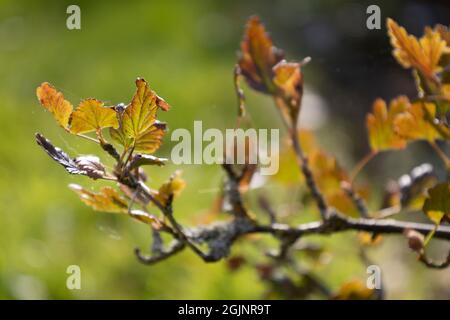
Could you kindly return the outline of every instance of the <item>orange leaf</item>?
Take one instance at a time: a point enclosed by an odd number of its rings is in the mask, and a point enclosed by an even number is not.
[[[335,294],[334,299],[341,300],[366,300],[375,298],[375,290],[367,288],[366,284],[359,280],[353,280],[343,284],[339,289],[337,293]]]
[[[434,123],[436,112],[436,106],[432,103],[414,102],[407,110],[396,116],[394,123],[395,130],[397,134],[408,141],[421,140],[433,141],[437,139],[448,139],[450,136],[450,131],[444,124],[438,123]]]
[[[279,101],[278,104],[285,118],[290,122],[291,126],[295,126],[300,110],[302,96],[303,94],[303,77],[301,72],[299,63],[289,63],[283,60],[276,65],[273,69],[275,74],[273,81],[277,88],[276,99]]]
[[[75,184],[68,185],[73,191],[77,193],[82,201],[87,205],[98,211],[114,213],[128,213],[128,205],[125,199],[120,196],[118,192],[114,189],[110,187],[102,187],[98,193],[95,193],[85,189],[80,186]]]
[[[396,116],[402,112],[408,107],[410,103],[407,97],[401,96],[391,101],[388,109],[385,101],[381,99],[377,99],[374,103],[372,113],[368,114],[366,120],[366,125],[368,130],[370,147],[375,151],[380,151],[392,149],[403,149],[406,145],[405,140],[397,135],[393,126]]]
[[[63,127],[63,128],[67,128],[70,116],[72,112],[73,106],[69,101],[65,100],[63,94],[55,89],[50,83],[44,82],[37,88],[36,93],[39,100],[42,106],[52,113],[59,125]]]
[[[397,24],[393,19],[387,19],[388,34],[390,37],[392,45],[394,49],[393,54],[399,63],[405,68],[415,68],[421,72],[427,78],[432,79],[437,71],[438,72],[442,69],[439,65],[440,58],[444,53],[448,53],[450,49],[446,46],[446,42],[441,37],[440,33],[430,29],[426,30],[425,35],[419,39],[412,35],[409,35],[405,29]]]
[[[274,73],[272,69],[276,64],[282,60],[283,55],[280,50],[273,46],[272,40],[266,32],[264,27],[257,16],[253,16],[248,21],[244,37],[241,43],[241,56],[238,63],[243,74],[249,86],[258,91],[265,93],[270,93],[274,91],[272,80]]]

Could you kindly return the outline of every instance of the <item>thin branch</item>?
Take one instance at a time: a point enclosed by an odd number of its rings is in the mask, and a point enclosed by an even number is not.
[[[378,152],[372,150],[372,151],[367,154],[356,164],[355,168],[351,171],[350,178],[351,184],[355,180],[357,176],[363,169],[378,153]]]
[[[445,260],[441,262],[436,262],[429,259],[424,253],[419,256],[419,261],[423,263],[425,265],[430,268],[437,269],[444,269],[450,266],[450,249]]]
[[[366,203],[363,198],[360,197],[354,189],[352,185],[349,183],[343,182],[341,185],[342,188],[351,199],[354,204],[356,207],[362,218],[370,218],[369,211],[369,210]]]
[[[331,211],[328,221],[324,222],[319,221],[302,224],[296,227],[291,227],[284,224],[276,224],[269,226],[255,226],[252,232],[257,232],[277,234],[286,234],[295,235],[299,237],[314,234],[331,234],[350,230],[372,232],[382,234],[402,234],[404,230],[411,229],[415,230],[421,234],[426,235],[435,228],[435,224],[418,223],[401,221],[390,219],[384,219],[380,220],[359,218],[359,219],[344,216],[333,211]],[[450,240],[450,227],[441,225],[437,229],[434,237],[439,239]]]
[[[185,244],[182,242],[178,240],[173,240],[166,250],[165,249],[161,250],[158,254],[152,255],[146,255],[142,254],[139,248],[135,248],[135,254],[141,263],[148,265],[154,264],[161,261],[166,259],[179,252],[185,248]]]
[[[276,212],[275,212],[266,196],[262,195],[261,194],[258,198],[258,203],[261,209],[266,213],[270,220],[271,225],[272,224],[276,223]]]
[[[307,185],[316,204],[319,209],[323,221],[327,219],[327,214],[328,208],[326,202],[317,185],[315,179],[311,170],[309,166],[307,157],[304,154],[299,141],[298,137],[298,133],[294,130],[290,130],[290,133],[294,150],[298,164],[305,178]]]
[[[429,141],[430,146],[431,146],[436,153],[445,165],[447,170],[450,170],[450,160],[443,150],[433,141]]]

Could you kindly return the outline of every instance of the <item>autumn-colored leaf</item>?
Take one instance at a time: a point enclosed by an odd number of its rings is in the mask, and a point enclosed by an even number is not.
[[[238,63],[241,71],[250,87],[258,91],[265,93],[272,93],[274,90],[272,79],[274,75],[273,67],[282,60],[283,54],[280,50],[274,47],[271,39],[260,20],[257,16],[253,16],[248,21],[244,37],[241,43],[241,55]]]
[[[394,49],[393,53],[398,62],[405,68],[410,68],[412,67],[418,70],[427,78],[432,79],[437,71],[438,72],[442,69],[439,65],[440,58],[444,53],[448,53],[450,49],[446,46],[446,42],[441,37],[440,33],[430,29],[426,30],[425,34],[419,39],[412,35],[409,35],[405,29],[397,24],[394,20],[388,19],[387,21],[388,33],[390,37],[391,43]]]
[[[110,187],[102,187],[98,193],[92,192],[76,184],[70,184],[69,186],[73,191],[77,193],[82,201],[83,202],[97,211],[109,213],[121,213],[126,214],[139,221],[152,226],[157,229],[161,228],[161,223],[158,218],[142,210],[129,210],[129,206],[126,199],[119,195],[119,193],[114,189]]]
[[[335,294],[334,299],[339,300],[367,300],[374,299],[376,295],[375,290],[367,288],[366,284],[359,280],[353,280],[343,284],[339,289],[337,293]]]
[[[164,206],[167,205],[168,201],[171,196],[178,196],[184,188],[186,184],[184,180],[181,177],[181,171],[177,170],[169,179],[169,180],[162,185],[155,196],[155,199]]]
[[[438,33],[440,34],[441,39],[442,39],[446,42],[447,46],[450,46],[450,30],[448,27],[441,24],[438,24],[434,26],[433,30]],[[430,28],[426,28],[427,31]]]
[[[392,149],[403,149],[406,145],[406,141],[397,135],[394,129],[394,121],[397,115],[406,110],[410,104],[408,98],[404,96],[400,96],[390,102],[389,109],[388,108],[385,101],[381,99],[376,100],[373,105],[373,111],[367,115],[366,122],[369,138],[369,143],[373,151],[380,151]]]
[[[154,229],[159,230],[162,226],[161,221],[156,217],[144,211],[140,210],[131,210],[130,212],[129,210],[129,215],[133,218],[139,221],[152,226]]]
[[[121,124],[119,129],[109,129],[112,139],[121,144],[127,149],[133,146],[135,151],[139,151],[145,153],[152,153],[158,149],[162,142],[162,138],[166,129],[166,124],[156,120],[156,114],[158,107],[165,111],[169,109],[169,105],[153,91],[149,87],[144,79],[138,78],[136,81],[137,90],[130,103],[119,115]]]
[[[328,154],[322,150],[319,149],[309,155],[309,162],[311,169],[320,189],[324,192],[336,190],[341,190],[341,181],[348,181],[348,175],[339,164],[336,159]]]
[[[118,128],[119,124],[116,112],[113,108],[105,107],[103,102],[95,99],[86,99],[81,102],[71,116],[70,125],[70,132],[76,134],[94,131],[109,127]]]
[[[450,61],[450,52],[448,49],[446,53],[442,56],[440,61],[440,65],[443,69],[441,75],[441,81],[444,85],[446,84],[450,84],[450,67],[449,69]],[[446,42],[447,48],[450,48],[450,31],[449,27],[438,24],[434,27],[434,31],[440,34],[441,38]],[[450,104],[450,99],[448,95],[447,94],[447,99]]]
[[[74,184],[70,184],[69,186],[73,191],[77,193],[82,201],[87,205],[98,211],[114,213],[128,213],[128,205],[126,200],[122,197],[119,194],[116,190],[110,187],[102,187],[98,193],[92,192],[81,187],[81,186]]]
[[[121,129],[115,129],[111,128],[110,131],[111,138],[118,143],[124,146],[126,149],[130,147],[134,144],[134,150],[140,152],[150,154],[155,152],[162,144],[162,140],[165,134],[167,127],[166,123],[155,120],[155,122],[147,129],[145,133],[139,136],[135,139],[127,137]]]
[[[166,131],[167,125],[163,122],[155,121],[153,125],[148,129],[147,129],[145,133],[137,137],[135,144],[135,150],[141,152],[150,154],[155,152],[162,145],[162,141]]]
[[[303,129],[298,131],[300,143],[305,153],[308,154],[308,162],[318,187],[324,196],[328,205],[347,215],[355,217],[359,216],[359,212],[353,201],[341,187],[342,181],[348,181],[349,177],[347,173],[339,164],[336,158],[330,155],[320,148],[311,132]],[[280,154],[280,163],[278,172],[274,175],[274,179],[279,182],[291,186],[306,182],[303,176],[299,171],[297,161],[290,145],[286,144],[283,148]],[[358,187],[356,191],[364,198],[368,197],[369,193],[367,188]]]
[[[137,88],[136,92],[132,99],[131,103],[127,107],[124,112],[122,120],[123,131],[128,137],[136,139],[146,133],[148,129],[152,126],[156,119],[156,113],[158,108],[165,110],[169,110],[169,105],[161,98],[156,95],[155,92],[150,89],[146,81],[142,78],[138,78],[135,83]]]
[[[441,183],[428,190],[429,197],[425,201],[423,208],[423,210],[426,214],[434,223],[438,224],[445,218],[450,220],[450,183]]]
[[[290,139],[284,139],[278,161],[279,161],[279,169],[273,177],[276,180],[281,183],[286,184],[291,186],[296,185],[303,180],[303,176],[299,170],[295,155],[292,149]],[[319,148],[319,147],[312,132],[308,130],[302,129],[298,129],[298,137],[302,148],[305,154],[310,154]]]
[[[273,69],[275,75],[273,81],[277,89],[276,98],[277,104],[281,109],[282,114],[289,122],[292,127],[295,127],[300,110],[302,96],[303,94],[303,77],[301,72],[299,63],[289,63],[283,60],[278,63]]]
[[[359,232],[357,236],[360,244],[366,246],[375,246],[379,245],[382,241],[383,237],[380,235],[367,232]]]
[[[64,99],[63,93],[57,91],[50,83],[44,82],[37,88],[36,93],[41,105],[45,107],[48,111],[52,113],[59,125],[63,127],[63,128],[67,128],[70,116],[72,112],[73,108],[72,104],[68,101]]]
[[[439,139],[446,139],[450,138],[450,130],[443,124],[434,122],[436,114],[436,107],[434,103],[426,103],[418,101],[414,103],[405,111],[395,117],[394,124],[395,130],[398,135],[404,139],[409,140],[407,141],[422,140],[433,141]]]

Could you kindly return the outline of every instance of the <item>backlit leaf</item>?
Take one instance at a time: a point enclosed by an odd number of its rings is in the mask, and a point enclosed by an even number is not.
[[[50,83],[44,82],[37,88],[36,93],[41,105],[45,107],[48,111],[52,113],[59,125],[63,127],[63,128],[67,128],[68,122],[73,109],[72,105],[69,101],[65,100],[63,94],[55,89]]]
[[[155,121],[151,127],[147,129],[145,133],[137,137],[135,141],[135,150],[141,152],[148,153],[150,154],[156,152],[162,144],[162,140],[167,129],[166,123]]]
[[[349,180],[348,174],[339,164],[335,157],[330,155],[320,148],[311,132],[303,129],[299,131],[299,139],[303,150],[308,156],[308,162],[318,187],[324,196],[327,203],[342,213],[347,215],[356,217],[359,216],[359,212],[351,198],[348,195],[341,187],[342,182]],[[280,163],[278,172],[274,175],[274,179],[281,183],[291,186],[297,185],[300,183],[305,183],[305,179],[298,169],[298,163],[290,145],[286,144],[282,149],[280,153]],[[356,188],[359,195],[364,198],[367,198],[369,194],[367,188]]]
[[[436,107],[434,103],[424,103],[419,101],[414,103],[404,112],[396,116],[394,123],[396,133],[404,139],[409,140],[407,141],[422,140],[433,141],[437,139],[448,139],[450,136],[450,131],[444,124],[435,122],[436,111]]]
[[[126,199],[120,196],[118,192],[114,189],[110,187],[102,187],[98,193],[92,192],[81,187],[81,186],[74,184],[70,184],[69,186],[72,190],[78,194],[80,198],[84,203],[92,208],[97,211],[115,213],[128,213],[128,205]]]
[[[253,16],[248,20],[244,37],[241,43],[241,55],[238,63],[240,67],[241,71],[250,87],[258,91],[265,93],[272,93],[274,90],[272,79],[274,75],[273,67],[282,60],[283,54],[280,50],[274,47],[271,39],[260,20],[257,16]]]
[[[450,219],[450,183],[441,183],[428,190],[429,197],[425,201],[423,208],[423,210],[426,214],[434,223],[439,224],[443,218]]]
[[[406,30],[391,19],[388,19],[387,23],[388,31],[392,45],[394,49],[393,54],[397,60],[403,67],[408,68],[412,67],[420,71],[426,78],[433,78],[435,73],[441,71],[442,68],[439,66],[439,62],[442,55],[449,52],[449,48],[446,46],[446,42],[442,39],[440,33],[430,29],[426,30],[425,34],[419,39],[412,35],[409,35]]]
[[[162,143],[162,139],[166,129],[166,124],[156,120],[156,112],[158,108],[165,110],[169,110],[169,105],[153,91],[149,87],[144,79],[138,78],[136,81],[137,90],[130,104],[120,112],[118,112],[120,119],[120,125],[119,129],[110,128],[110,134],[113,140],[121,144],[127,149],[133,146],[135,151],[139,151],[145,153],[152,153],[158,149]]]
[[[103,102],[95,99],[87,99],[82,101],[76,109],[71,116],[70,127],[70,131],[75,134],[89,132],[98,130],[109,127],[118,128],[119,124],[116,112],[113,108],[105,107]]]
[[[394,129],[394,121],[397,115],[406,110],[410,103],[407,97],[402,96],[391,101],[388,109],[385,101],[381,99],[376,100],[373,105],[373,111],[367,115],[366,122],[369,138],[369,143],[373,151],[380,151],[392,149],[401,149],[406,146],[406,142],[404,139],[397,135]]]
[[[145,134],[155,121],[157,109],[160,108],[164,110],[169,110],[169,105],[164,100],[157,96],[155,92],[150,89],[146,81],[142,78],[138,78],[135,83],[137,88],[136,92],[132,99],[131,103],[127,107],[124,112],[122,120],[123,131],[128,137],[136,139]]]
[[[275,75],[273,81],[277,89],[277,91],[275,99],[279,99],[278,105],[281,109],[281,111],[286,119],[290,122],[291,126],[295,126],[300,110],[302,96],[303,94],[303,77],[301,72],[299,63],[289,63],[283,60],[276,65],[273,69]]]

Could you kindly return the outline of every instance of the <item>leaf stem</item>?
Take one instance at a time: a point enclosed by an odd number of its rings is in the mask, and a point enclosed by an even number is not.
[[[378,153],[378,151],[372,150],[362,158],[357,164],[351,172],[350,177],[350,182],[352,185],[357,176],[362,170]]]
[[[450,171],[450,160],[449,158],[441,148],[437,145],[435,141],[429,141],[429,143],[430,145],[439,157],[444,163],[448,171],[449,169]]]

